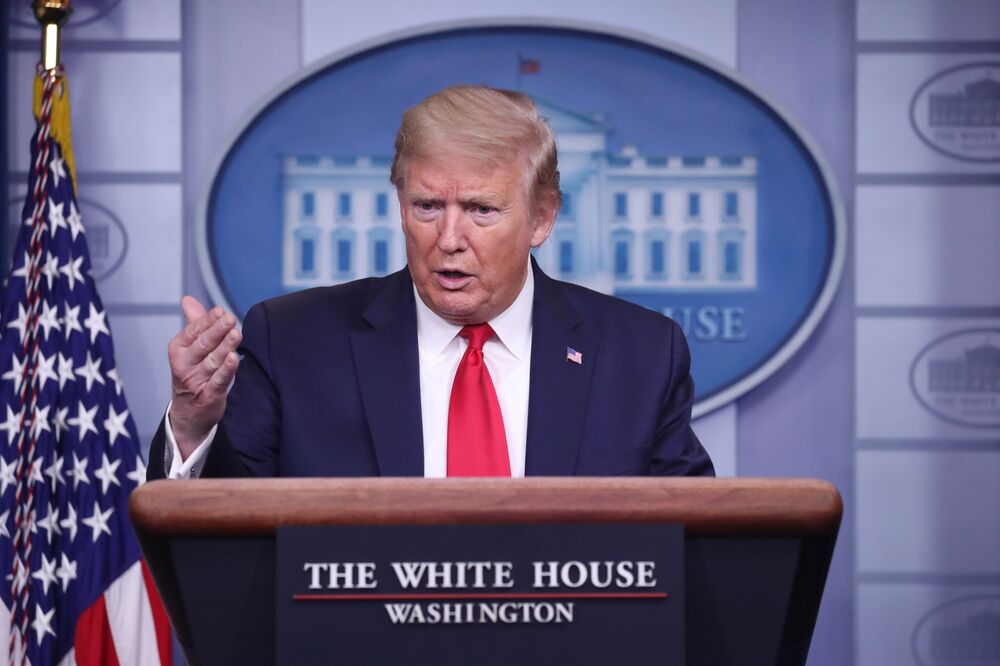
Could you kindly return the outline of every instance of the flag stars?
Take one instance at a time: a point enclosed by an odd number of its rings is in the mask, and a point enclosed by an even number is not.
[[[69,502],[67,506],[67,517],[58,522],[60,526],[68,531],[69,537],[71,544],[75,539],[78,528],[78,524],[77,514],[73,503]],[[74,578],[75,576],[75,566],[74,568]]]
[[[58,259],[54,253],[50,252],[46,254],[46,259],[41,271],[47,281],[48,290],[51,292],[53,288],[53,282],[58,280],[59,270]]]
[[[67,421],[68,425],[77,427],[79,432],[78,439],[82,442],[88,432],[98,433],[94,420],[96,416],[98,408],[96,404],[90,410],[85,409],[83,402],[79,400],[78,405],[78,412],[76,417],[72,418]],[[83,464],[86,465],[87,458],[83,458]],[[76,458],[75,452],[73,457]],[[78,465],[75,461],[74,465]],[[74,491],[76,487],[74,484]]]
[[[90,484],[89,477],[87,473],[88,459],[87,457],[80,459],[74,451],[73,454],[73,469],[66,473],[74,480],[73,487],[74,493],[77,489],[80,482]],[[82,410],[82,403],[79,408]],[[96,413],[96,406],[94,410]],[[96,434],[96,427],[94,431]]]
[[[44,552],[42,555],[42,560],[40,569],[32,573],[32,577],[42,582],[44,594],[48,594],[49,585],[56,583],[56,568],[57,562],[55,558],[49,560]]]
[[[106,312],[102,310],[97,310],[92,302],[89,305],[89,315],[84,321],[84,326],[90,331],[91,344],[95,343],[97,338],[100,333],[111,335],[106,323]]]
[[[79,321],[80,307],[79,305],[71,307],[67,305],[65,308],[65,314],[63,320],[64,337],[68,340],[71,334],[74,330],[82,333],[83,329],[80,325]]]
[[[10,513],[10,509],[6,509],[0,516],[0,536],[5,536],[9,538],[11,537],[8,527],[8,518]]]
[[[121,486],[116,474],[117,470],[122,461],[116,459],[113,463],[109,460],[105,452],[102,456],[102,465],[94,473],[95,477],[101,481],[102,489],[102,493],[106,494],[110,485],[114,485]]]
[[[56,635],[51,625],[55,611],[54,607],[47,612],[43,612],[40,604],[36,604],[35,609],[35,618],[32,622],[32,629],[36,632],[37,644],[40,646],[47,634],[51,634],[54,638]]]
[[[50,432],[51,430],[49,423],[48,413],[51,407],[49,404],[44,407],[36,406],[34,413],[33,422],[31,428],[31,435],[36,438],[40,436],[42,432]]]
[[[116,391],[116,395],[119,396],[122,394],[123,387],[121,378],[117,368],[112,368],[106,373],[106,377],[113,382]]]
[[[2,497],[10,486],[16,487],[17,481],[15,476],[17,467],[17,458],[9,463],[4,458],[0,457],[0,497]]]
[[[65,161],[62,157],[57,154],[55,154],[49,164],[49,169],[52,175],[54,187],[58,187],[61,178],[66,178],[66,172],[64,167]]]
[[[140,485],[145,482],[146,476],[146,467],[141,457],[137,454],[135,468],[127,474],[127,478],[133,481],[136,485]]]
[[[50,465],[44,469],[44,473],[50,480],[53,494],[55,494],[59,484],[65,484],[65,480],[63,472],[63,458],[57,454]],[[57,432],[59,429],[57,416]],[[64,411],[64,408],[58,411]],[[64,424],[63,428],[67,427]]]
[[[44,518],[36,521],[35,526],[35,532],[38,529],[43,529],[46,531],[47,543],[51,545],[53,533],[57,534],[61,534],[61,529],[59,523],[59,512],[57,507],[50,505],[49,512]]]
[[[50,231],[53,238],[59,228],[68,228],[65,219],[63,210],[65,203],[60,203],[56,204],[54,199],[48,199],[49,208],[48,217],[50,225]]]
[[[15,277],[26,278],[30,260],[30,254],[25,250],[23,257],[23,261],[19,264],[15,261],[16,268],[11,272],[11,278]],[[26,224],[30,224],[31,220],[26,220]]]
[[[129,435],[125,425],[129,416],[129,410],[125,409],[122,413],[117,413],[113,405],[109,405],[109,415],[103,422],[104,427],[109,436],[110,444],[113,445],[119,435],[127,439]]]
[[[58,355],[58,371],[59,389],[62,390],[66,382],[71,381],[75,381],[75,376],[71,357],[66,357],[60,352]]]
[[[81,367],[75,368],[74,372],[78,375],[86,380],[86,391],[90,391],[94,382],[105,384],[104,378],[100,370],[100,359],[94,360],[90,350],[87,351],[85,364]]]
[[[8,444],[12,444],[18,431],[22,424],[23,408],[16,413],[12,410],[10,406],[6,404],[6,420],[0,424],[0,430],[5,431]],[[4,490],[6,489],[6,485],[4,485]]]
[[[66,219],[72,235],[72,239],[74,242],[79,234],[84,232],[84,229],[81,218],[74,202],[70,200],[70,212]]]
[[[8,328],[13,328],[17,330],[19,335],[19,343],[23,343],[23,339],[26,331],[28,316],[22,303],[18,303],[18,315],[16,319],[8,323]]]
[[[19,359],[17,355],[12,355],[12,367],[0,377],[0,379],[6,380],[8,379],[12,381],[14,385],[14,393],[19,395],[24,379],[24,375],[25,363]]]
[[[44,338],[47,342],[50,333],[52,329],[59,329],[60,326],[57,315],[57,308],[53,306],[47,301],[43,299],[42,304],[42,312],[38,320],[38,325],[44,329]]]
[[[109,507],[106,511],[102,512],[97,502],[95,500],[93,514],[88,518],[82,520],[83,524],[92,529],[92,538],[93,542],[97,542],[101,534],[105,533],[111,536],[111,531],[108,524],[108,520],[113,513],[114,507]]]
[[[42,465],[44,461],[42,457],[38,455],[32,462],[29,475],[29,482],[33,484],[38,483],[44,484],[45,482],[42,473]]]
[[[63,592],[67,590],[70,582],[77,578],[76,569],[76,563],[68,558],[65,553],[61,553],[61,561],[60,565],[56,571],[56,575],[61,581]],[[75,526],[74,531],[75,534]]]
[[[60,267],[59,271],[66,275],[69,285],[70,290],[73,290],[77,282],[83,283],[84,279],[81,270],[82,264],[84,257],[80,256],[74,260],[70,261]]]
[[[55,417],[53,421],[55,437],[57,442],[61,440],[62,434],[64,431],[68,431],[70,427],[67,420],[69,409],[68,407],[59,407],[57,409]]]
[[[57,355],[53,354],[47,358],[39,351],[39,360],[37,365],[35,378],[36,384],[40,389],[44,389],[45,382],[49,380],[54,381],[58,381],[58,376],[54,367],[57,359]]]

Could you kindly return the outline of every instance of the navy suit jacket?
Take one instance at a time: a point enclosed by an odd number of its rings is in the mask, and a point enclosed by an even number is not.
[[[337,286],[302,291],[256,304],[246,315],[243,328],[242,358],[223,418],[201,476],[423,476],[423,447],[415,302],[411,278],[406,269],[387,277],[364,279]],[[712,462],[688,424],[694,391],[689,371],[690,357],[683,333],[671,319],[630,303],[549,278],[533,263],[535,286],[525,473],[529,475],[713,475]],[[162,478],[165,440],[162,423],[151,447],[148,478]],[[567,347],[582,352],[582,364],[567,360]]]

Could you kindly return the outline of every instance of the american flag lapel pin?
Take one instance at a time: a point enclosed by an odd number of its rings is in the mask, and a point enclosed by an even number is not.
[[[582,366],[582,352],[577,351],[570,347],[567,347],[566,360],[577,364]]]

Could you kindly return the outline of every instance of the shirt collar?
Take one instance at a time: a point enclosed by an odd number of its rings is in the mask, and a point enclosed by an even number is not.
[[[534,285],[533,271],[529,261],[525,282],[515,301],[505,310],[489,322],[500,341],[519,361],[526,362],[530,357],[531,332]],[[458,334],[462,326],[450,323],[429,309],[420,297],[414,285],[417,320],[418,346],[421,353],[435,357],[441,354]]]

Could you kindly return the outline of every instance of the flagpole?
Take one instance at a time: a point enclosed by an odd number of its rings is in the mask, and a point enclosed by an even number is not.
[[[33,0],[32,6],[36,19],[42,28],[41,45],[41,61],[43,68],[51,74],[60,64],[61,54],[61,34],[62,26],[72,12],[70,0]]]
[[[11,594],[11,617],[8,656],[10,664],[27,664],[29,620],[32,547],[31,526],[35,524],[34,487],[32,476],[38,436],[50,427],[38,409],[39,387],[36,375],[39,357],[38,331],[40,322],[38,310],[42,247],[42,238],[44,234],[45,176],[48,151],[46,147],[33,167],[36,177],[35,205],[33,211],[30,249],[24,267],[28,308],[26,316],[22,348],[25,357],[18,399],[20,424],[16,436],[16,478],[14,532],[12,543]],[[47,145],[51,120],[52,96],[61,70],[59,66],[61,27],[71,12],[69,0],[34,0],[31,7],[42,28],[40,67],[44,68],[44,100],[39,116],[38,141]]]

